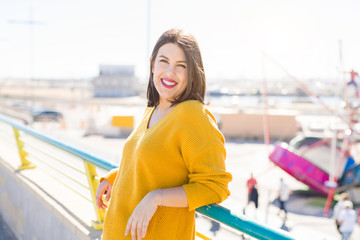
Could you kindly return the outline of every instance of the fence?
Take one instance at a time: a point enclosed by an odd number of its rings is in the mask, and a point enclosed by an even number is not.
[[[95,199],[96,191],[99,181],[96,169],[110,170],[119,166],[115,164],[87,153],[66,143],[40,133],[14,121],[0,114],[0,121],[3,125],[0,128],[0,135],[8,147],[18,151],[21,162],[19,170],[35,168],[39,168],[45,172],[54,179],[70,189],[74,193],[91,202],[94,209],[96,218],[92,222],[93,229],[101,230],[104,218],[105,211],[97,208]],[[278,240],[295,239],[282,230],[273,229],[245,218],[231,214],[230,210],[216,204],[212,204],[197,209],[197,212],[205,216],[228,226],[235,231],[238,231],[257,239],[266,240]],[[202,234],[197,232],[197,236],[203,239],[211,239]],[[81,159],[83,164],[73,161],[68,160],[72,158]]]

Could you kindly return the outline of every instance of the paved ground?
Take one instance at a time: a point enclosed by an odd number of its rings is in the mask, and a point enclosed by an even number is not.
[[[11,231],[10,229],[4,221],[1,215],[0,216],[0,240],[16,240],[16,239],[14,235]]]

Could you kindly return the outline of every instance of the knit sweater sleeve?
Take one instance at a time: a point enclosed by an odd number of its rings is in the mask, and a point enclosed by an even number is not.
[[[226,199],[230,194],[228,188],[228,184],[232,179],[231,173],[226,172],[225,163],[226,153],[224,143],[224,137],[218,129],[214,117],[206,110],[201,105],[200,110],[198,105],[193,110],[191,106],[188,117],[185,113],[184,126],[181,136],[181,151],[189,172],[188,176],[189,182],[183,186],[187,195],[190,211],[202,206],[214,203],[219,203]]]
[[[119,169],[117,168],[110,170],[105,176],[100,178],[100,182],[102,182],[105,178],[108,181],[113,185]]]

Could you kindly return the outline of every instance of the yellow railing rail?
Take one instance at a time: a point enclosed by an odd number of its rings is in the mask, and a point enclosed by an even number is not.
[[[202,239],[207,240],[212,240],[212,239],[201,233],[197,232],[196,231],[196,236]]]
[[[93,225],[94,229],[99,230],[101,230],[103,226],[104,217],[105,215],[105,211],[98,208],[97,209],[96,202],[96,190],[99,184],[99,179],[98,181],[96,170],[94,165],[84,161],[84,165],[86,170],[88,182],[89,183],[92,200],[93,205],[94,205],[97,221],[93,221]]]
[[[22,125],[16,123],[5,117],[0,115],[0,120],[12,126],[12,130],[15,144],[18,152],[21,163],[19,167],[19,170],[38,168],[55,180],[63,185],[86,200],[92,203],[95,213],[96,219],[92,221],[92,227],[96,230],[101,230],[104,221],[105,211],[97,208],[95,199],[96,191],[99,181],[96,170],[94,165],[87,160],[90,158],[94,161],[104,161],[72,147],[52,138],[30,129]],[[76,166],[69,163],[69,158],[74,157],[82,159],[83,165]],[[54,149],[44,151],[43,146],[39,145],[39,140],[44,144],[49,144],[48,148],[55,147]],[[4,131],[2,137],[6,136],[6,139],[9,139]],[[108,167],[112,168],[117,167],[110,164]],[[79,190],[79,186],[87,191],[84,191]],[[38,162],[37,166],[32,162]],[[48,172],[51,168],[52,173]],[[74,187],[72,183],[77,184]],[[5,141],[9,144],[10,141]],[[63,150],[63,153],[58,152]],[[55,154],[53,150],[57,151]],[[65,167],[65,170],[61,170]]]
[[[21,162],[21,164],[19,167],[20,170],[35,168],[36,166],[27,159],[28,155],[28,154],[24,149],[24,142],[21,140],[19,130],[14,127],[13,126],[13,130],[17,146]]]

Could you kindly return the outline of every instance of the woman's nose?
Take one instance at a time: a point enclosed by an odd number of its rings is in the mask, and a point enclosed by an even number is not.
[[[174,66],[170,64],[169,64],[167,69],[167,73],[170,74],[175,74],[175,66]]]

